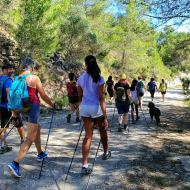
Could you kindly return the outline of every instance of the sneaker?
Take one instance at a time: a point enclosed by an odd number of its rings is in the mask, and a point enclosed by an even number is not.
[[[4,154],[4,153],[12,151],[12,147],[10,147],[6,145],[7,146],[1,147],[0,152],[0,154]]]
[[[108,151],[107,154],[103,154],[102,156],[102,160],[106,160],[110,158],[111,156],[111,151]]]
[[[82,166],[81,173],[83,175],[88,175],[92,173],[92,169],[88,167],[89,168],[83,167]]]
[[[20,170],[20,166],[18,165],[17,167],[14,162],[11,162],[8,166],[10,170],[11,170],[15,177],[16,177],[20,178],[21,176]]]
[[[37,157],[37,161],[44,161],[42,160],[48,156],[48,152],[44,151],[45,152],[41,152]]]

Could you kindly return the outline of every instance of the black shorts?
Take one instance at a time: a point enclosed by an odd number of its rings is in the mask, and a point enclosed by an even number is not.
[[[139,92],[138,95],[139,97],[143,97],[144,95],[144,93],[143,92]]]
[[[164,91],[160,93],[164,95],[165,93],[166,95],[166,91]]]
[[[109,89],[108,87],[107,91],[109,95],[109,97],[113,97],[113,89]]]
[[[155,91],[150,91],[151,97],[152,98],[154,98]]]
[[[10,111],[9,112],[7,108],[0,107],[0,112],[1,124],[1,128],[6,128],[4,127],[8,128],[9,126],[10,121],[8,124],[8,122],[12,114]]]

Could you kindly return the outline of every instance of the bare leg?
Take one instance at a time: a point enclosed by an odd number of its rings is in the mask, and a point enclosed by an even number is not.
[[[24,127],[19,127],[21,128],[17,128],[18,132],[20,136],[21,142],[22,144],[24,142],[25,136]]]
[[[36,138],[34,142],[35,142],[35,145],[38,153],[39,155],[42,151],[41,146],[41,140],[40,131],[40,127],[39,125],[37,132]]]
[[[32,144],[35,140],[37,135],[37,133],[39,126],[36,124],[28,123],[28,129],[27,138],[25,142],[23,143],[22,144],[15,160],[14,161],[18,163],[19,163],[23,160],[25,156]]]
[[[126,126],[128,123],[128,113],[125,113],[124,116],[123,122]]]
[[[103,147],[104,153],[105,154],[107,154],[108,148],[108,140],[107,129],[106,131],[105,126],[102,125],[103,121],[102,117],[101,119],[99,119],[97,120],[99,128],[101,141]]]
[[[85,129],[85,136],[83,140],[82,149],[82,156],[83,156],[82,160],[82,164],[84,165],[88,164],[88,157],[90,149],[92,139],[93,133],[93,123],[92,119],[88,118],[83,118],[84,125]]]

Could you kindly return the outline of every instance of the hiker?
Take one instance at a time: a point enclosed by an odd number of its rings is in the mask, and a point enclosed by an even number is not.
[[[162,99],[164,103],[165,100],[165,96],[167,88],[167,84],[163,78],[160,84],[159,89],[162,95]]]
[[[115,85],[114,87],[116,98],[115,96],[116,105],[119,116],[118,121],[119,121],[118,132],[122,132],[122,130],[121,125],[124,124],[124,130],[128,129],[128,114],[130,106],[130,102],[132,102],[132,99],[129,85],[127,81],[127,78],[125,74],[121,74],[120,79]]]
[[[27,128],[28,128],[26,140],[22,143],[19,151],[16,157],[13,162],[11,162],[8,166],[13,173],[16,177],[21,177],[20,168],[19,164],[24,158],[26,154],[30,148],[33,142],[34,142],[38,153],[37,157],[37,161],[41,161],[48,156],[47,152],[42,151],[41,144],[40,130],[40,126],[38,123],[39,118],[40,114],[40,100],[38,94],[39,94],[42,100],[49,105],[49,106],[54,107],[54,105],[50,99],[46,94],[44,90],[41,82],[38,76],[32,74],[33,69],[34,67],[34,63],[32,59],[28,57],[21,61],[21,70],[22,70],[19,76],[25,78],[28,92],[31,104],[30,105],[30,109],[26,112],[27,118],[28,116]],[[13,117],[19,116],[17,112],[12,112]],[[13,84],[10,89],[10,91],[13,86]]]
[[[6,141],[4,138],[4,137],[6,130],[9,126],[10,122],[16,127],[20,136],[21,142],[21,144],[24,140],[24,130],[23,125],[20,119],[21,118],[15,118],[11,117],[12,114],[10,110],[9,112],[8,105],[8,95],[9,89],[13,81],[11,77],[14,72],[14,65],[9,64],[9,63],[4,61],[4,65],[2,67],[2,74],[4,74],[0,76],[0,93],[1,97],[0,108],[1,122],[0,137],[1,145],[0,154],[2,154],[8,152],[12,150],[12,147],[8,146]]]
[[[71,119],[71,114],[75,112],[76,110],[76,122],[80,122],[79,109],[79,103],[80,105],[79,98],[77,88],[75,77],[75,74],[70,72],[68,76],[70,81],[66,84],[67,91],[68,101],[69,99],[69,104],[71,111],[72,112],[68,114],[67,118],[67,122],[70,123]]]
[[[107,82],[106,80],[106,84],[105,89],[107,86],[107,91],[109,95],[110,100],[109,101],[110,104],[112,104],[114,91],[113,89],[114,85],[114,81],[112,80],[112,76],[109,76]]]
[[[140,117],[139,118],[138,112],[139,100],[137,88],[138,82],[136,79],[133,79],[130,89],[133,101],[132,101],[131,105],[131,109],[132,123],[135,124],[134,114],[134,110],[136,113],[136,121],[138,121]]]
[[[103,148],[104,154],[103,152],[102,159],[104,160],[108,159],[111,155],[111,151],[108,150],[108,139],[107,132],[108,122],[107,118],[105,101],[104,92],[104,79],[101,75],[101,72],[96,60],[96,58],[92,55],[88,55],[85,59],[86,70],[79,78],[77,83],[78,85],[78,90],[79,96],[82,101],[80,107],[80,112],[82,119],[84,123],[85,132],[85,136],[83,140],[82,149],[82,168],[81,172],[83,175],[87,175],[91,173],[92,169],[88,167],[88,157],[90,149],[93,133],[93,128],[95,123],[97,124],[99,128],[101,141]]]
[[[148,82],[147,88],[150,93],[152,101],[153,101],[155,92],[157,88],[156,81],[155,83],[154,78],[151,78],[149,84]]]
[[[145,91],[145,86],[143,82],[141,77],[139,75],[137,85],[137,90],[139,101],[139,107],[142,108],[142,101]]]

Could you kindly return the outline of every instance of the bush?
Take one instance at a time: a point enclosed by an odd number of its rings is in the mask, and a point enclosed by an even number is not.
[[[55,103],[58,107],[58,109],[63,109],[63,108],[68,106],[69,103],[68,98],[67,96],[62,96],[64,97],[56,97],[55,99]]]

